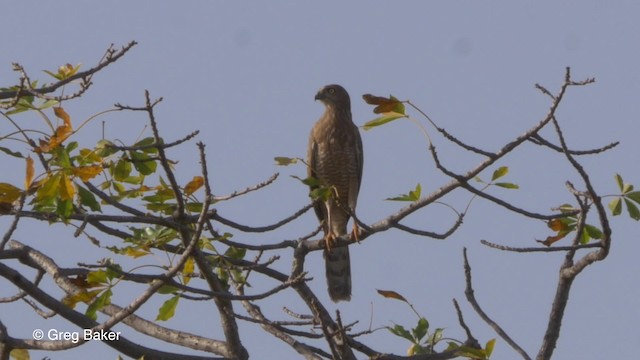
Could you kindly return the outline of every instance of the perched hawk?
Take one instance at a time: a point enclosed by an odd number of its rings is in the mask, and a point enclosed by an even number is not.
[[[330,296],[333,301],[350,300],[351,294],[351,280],[349,251],[348,247],[331,247],[333,241],[338,237],[347,234],[347,225],[351,214],[355,212],[358,194],[361,182],[363,165],[363,154],[362,143],[358,128],[352,121],[349,95],[343,87],[334,84],[325,86],[316,94],[315,99],[321,101],[325,106],[325,111],[313,128],[310,135],[307,158],[309,175],[319,180],[322,185],[332,190],[332,195],[325,201],[319,201],[315,204],[314,209],[323,227],[326,244],[324,252],[328,290]],[[357,238],[358,234],[357,225],[354,220],[353,236]]]

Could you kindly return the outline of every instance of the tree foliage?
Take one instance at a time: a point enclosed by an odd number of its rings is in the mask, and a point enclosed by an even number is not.
[[[324,249],[324,241],[316,236],[319,229],[309,229],[296,240],[259,244],[234,241],[241,233],[267,233],[292,224],[313,206],[308,204],[274,224],[255,228],[227,218],[216,209],[216,205],[262,189],[277,181],[277,174],[267,180],[228,195],[214,195],[210,189],[205,144],[198,142],[200,171],[183,184],[176,175],[176,160],[171,157],[172,148],[186,145],[198,135],[197,131],[178,139],[164,139],[157,123],[155,109],[162,102],[146,92],[142,106],[119,105],[80,121],[65,106],[72,101],[79,101],[92,84],[92,76],[122,58],[134,46],[135,41],[119,49],[109,48],[99,64],[83,72],[80,65],[65,64],[54,71],[44,71],[53,81],[41,84],[31,78],[19,64],[13,65],[20,78],[16,85],[0,89],[0,116],[4,119],[0,141],[0,156],[24,161],[24,184],[12,183],[0,179],[0,215],[13,218],[0,243],[0,275],[15,294],[2,298],[2,303],[26,300],[40,313],[48,311],[93,334],[110,331],[116,325],[191,350],[200,351],[209,355],[187,355],[183,352],[154,349],[123,337],[103,342],[130,358],[163,359],[248,358],[237,322],[242,321],[257,325],[306,359],[354,359],[359,354],[378,359],[400,359],[406,356],[387,354],[367,342],[367,336],[376,329],[355,333],[351,325],[342,323],[340,312],[333,316],[308,285],[309,278],[303,267],[307,254]],[[365,130],[374,130],[393,121],[412,120],[425,135],[429,155],[439,171],[451,180],[427,195],[420,185],[388,200],[406,202],[406,206],[371,225],[360,222],[359,242],[391,228],[434,239],[447,239],[459,229],[472,202],[481,199],[533,220],[547,221],[551,234],[536,247],[519,248],[482,241],[487,247],[516,252],[561,252],[565,254],[547,327],[536,359],[550,359],[560,334],[560,326],[573,280],[590,264],[606,259],[612,239],[609,217],[621,214],[625,207],[630,218],[640,220],[640,194],[617,173],[614,180],[620,192],[607,206],[578,159],[584,156],[595,156],[616,146],[617,142],[591,150],[573,150],[567,145],[556,112],[568,90],[592,84],[595,80],[574,81],[568,68],[561,86],[555,93],[542,86],[535,85],[551,101],[547,115],[521,135],[500,146],[498,151],[488,151],[465,143],[430,119],[425,112],[409,100],[366,94],[363,100],[374,107],[375,118],[363,125]],[[470,262],[464,252],[465,296],[479,316],[494,328],[499,339],[476,340],[455,299],[453,308],[467,339],[450,339],[443,328],[433,328],[403,295],[393,290],[379,290],[380,296],[402,302],[416,314],[416,325],[397,324],[386,327],[390,335],[408,341],[408,359],[490,358],[496,341],[508,344],[524,359],[533,359],[484,311],[474,295]],[[578,173],[581,184],[565,184],[575,201],[570,204],[559,204],[550,214],[539,213],[514,205],[489,189],[518,190],[518,184],[507,179],[509,170],[502,160],[527,142],[563,155],[569,168]],[[87,239],[105,259],[97,263],[85,264],[83,254],[69,254],[81,265],[64,269],[52,255],[13,237],[17,228],[35,221],[74,227],[76,237]],[[152,133],[127,145],[112,139],[102,139],[93,144],[84,142],[80,133],[84,125],[109,111],[145,114]],[[458,216],[443,234],[408,226],[401,222],[433,203],[445,203],[452,191],[464,191],[472,196],[464,210],[451,207]],[[221,339],[163,326],[187,302],[208,301],[214,304],[219,320]],[[11,324],[0,323],[0,358],[26,356],[25,350],[65,350],[79,345],[72,340],[23,339],[11,335]],[[442,162],[431,138],[436,135],[481,158],[478,164],[463,173],[455,173]],[[257,304],[282,291],[306,306],[306,313],[265,314]],[[154,320],[141,317],[137,310],[152,298],[164,299]],[[25,128],[19,119],[25,112],[37,113],[43,120],[42,128]],[[276,165],[306,165],[300,158],[276,156]],[[138,292],[127,304],[115,302],[117,294],[130,292],[133,283]],[[40,286],[43,277],[51,278],[60,290],[53,292]],[[278,261],[290,261],[291,272],[278,271],[273,264]],[[274,284],[270,289],[260,292],[253,291],[252,283]],[[541,129],[552,127],[556,140],[542,138]],[[160,266],[151,258],[160,253],[168,261]],[[354,241],[345,236],[335,246],[347,246]],[[233,229],[233,233],[219,231],[220,225]],[[314,179],[299,179],[306,185],[313,185]],[[36,276],[29,278],[27,269],[35,270]],[[313,196],[331,196],[330,190]]]

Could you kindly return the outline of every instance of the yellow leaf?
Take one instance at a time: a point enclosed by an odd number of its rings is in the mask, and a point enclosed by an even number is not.
[[[24,349],[12,349],[10,352],[10,358],[14,360],[29,360],[30,356],[28,350]]]
[[[22,190],[10,184],[6,183],[0,183],[0,203],[12,203],[17,200],[21,196]]]
[[[26,171],[25,186],[25,190],[29,190],[32,184],[34,176],[35,169],[34,168],[34,162],[33,160],[29,155],[26,159]]]
[[[75,75],[81,66],[81,64],[76,65],[75,67],[68,63],[64,65],[63,65],[58,68],[57,76],[55,77],[61,80],[62,80],[72,76]]]
[[[36,199],[40,201],[57,197],[58,196],[60,181],[60,173],[56,173],[52,175],[50,174],[39,182],[40,186],[38,187]]]
[[[186,195],[190,195],[196,191],[203,186],[204,182],[204,178],[200,176],[194,176],[192,180],[186,185],[184,190]]]
[[[134,258],[137,258],[145,256],[150,254],[150,253],[147,249],[141,248],[134,248],[128,247],[125,252],[125,256],[130,256]]]
[[[103,290],[97,289],[99,290],[94,290],[89,292],[83,291],[76,293],[77,294],[67,296],[62,299],[62,303],[69,307],[73,309],[77,303],[81,302],[85,303],[89,303]]]
[[[194,261],[193,257],[189,257],[186,261],[183,268],[183,279],[184,285],[187,285],[191,278],[192,273],[193,274],[195,266],[194,265]]]
[[[63,200],[72,200],[75,194],[75,188],[73,184],[67,175],[63,173],[61,178],[60,179],[60,199]]]
[[[97,165],[94,165],[90,166],[74,167],[72,170],[73,174],[78,177],[84,182],[91,180],[93,178],[102,172],[103,169],[102,166]]]
[[[88,148],[84,148],[79,150],[80,156],[81,154],[82,159],[85,163],[89,161],[92,162],[100,162],[102,159],[97,153],[95,150],[87,149]]]

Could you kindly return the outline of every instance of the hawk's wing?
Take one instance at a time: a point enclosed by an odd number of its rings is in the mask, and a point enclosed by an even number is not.
[[[318,149],[317,144],[314,137],[314,133],[312,132],[308,143],[307,160],[308,165],[307,169],[307,173],[308,177],[312,177],[318,179],[315,169],[317,165],[318,161]],[[322,201],[314,200],[314,210],[319,220],[323,227],[324,230],[328,227],[324,218],[323,206]],[[312,191],[319,186],[310,186],[310,191]]]

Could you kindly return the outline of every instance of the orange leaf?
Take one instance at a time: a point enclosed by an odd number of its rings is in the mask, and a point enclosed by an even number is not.
[[[26,159],[26,171],[25,186],[25,190],[29,190],[32,184],[34,176],[35,169],[34,168],[34,162],[33,160],[29,155]]]
[[[366,103],[372,105],[377,105],[373,112],[377,114],[385,113],[390,112],[399,112],[404,114],[404,112],[397,111],[396,106],[403,104],[398,100],[392,97],[388,98],[384,97],[376,96],[369,94],[365,94],[362,96]]]
[[[102,172],[103,169],[102,166],[97,165],[94,165],[90,166],[74,167],[72,170],[73,174],[78,177],[84,182],[91,180],[93,178]]]
[[[568,224],[560,219],[553,219],[547,222],[547,224],[550,229],[556,232],[559,232],[568,230]]]
[[[84,289],[88,289],[102,286],[105,284],[90,284],[87,280],[87,276],[85,275],[78,275],[75,277],[70,277],[69,280],[74,285]]]
[[[40,143],[39,147],[34,150],[38,153],[47,153],[49,152],[61,144],[73,133],[73,128],[69,125],[65,124],[58,127],[55,132],[51,137],[48,142],[44,140],[40,139],[39,142]]]
[[[72,127],[71,121],[70,117],[62,107],[55,107],[54,110],[54,112],[56,116],[64,121],[64,124],[70,128]]]
[[[394,291],[388,290],[381,290],[377,289],[377,292],[381,295],[387,298],[390,298],[400,300],[408,303],[408,301],[400,294]]]
[[[190,195],[196,191],[203,186],[204,182],[204,178],[200,176],[194,176],[192,180],[186,185],[184,190],[186,195]]]
[[[540,243],[546,246],[550,246],[554,243],[560,240],[566,236],[568,234],[566,233],[562,233],[555,236],[550,236],[546,238],[547,239],[543,241],[537,240]]]
[[[50,138],[48,142],[40,140],[40,146],[36,148],[36,152],[41,153],[47,153],[49,152],[64,142],[73,132],[73,130],[70,117],[62,107],[55,107],[54,110],[55,115],[59,118],[63,120],[64,124],[57,127],[54,133]]]

